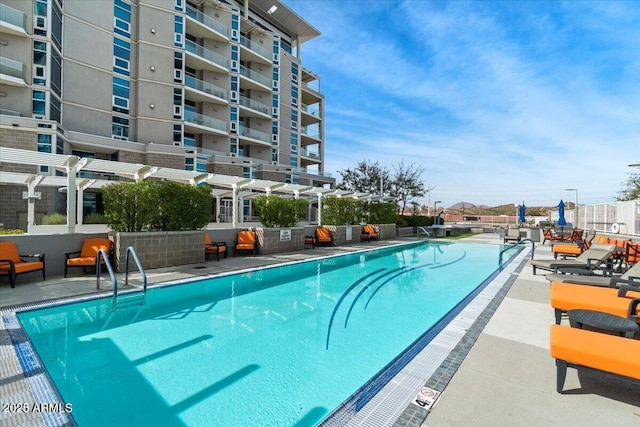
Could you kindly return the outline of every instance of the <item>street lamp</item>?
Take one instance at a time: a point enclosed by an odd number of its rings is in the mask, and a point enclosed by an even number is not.
[[[437,212],[437,208],[436,208],[438,203],[443,203],[440,201],[435,201],[434,204],[434,213],[436,224],[437,225],[439,225],[439,218]]]
[[[575,208],[574,206],[575,214],[575,227],[578,227],[578,189],[576,188],[568,188],[564,190],[567,191],[575,191]]]

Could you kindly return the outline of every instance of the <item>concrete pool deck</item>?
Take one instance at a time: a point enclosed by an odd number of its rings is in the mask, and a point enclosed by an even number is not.
[[[443,391],[427,418],[411,417],[411,398],[395,403],[402,415],[376,420],[375,425],[419,425],[431,427],[463,425],[485,426],[538,425],[640,425],[640,387],[569,369],[564,395],[555,393],[555,364],[549,353],[548,330],[553,321],[553,312],[548,302],[548,283],[543,275],[533,276],[531,267],[519,265],[510,273],[513,279],[505,287],[504,295],[496,298],[496,307],[486,321],[473,323],[478,332],[461,356],[448,357]],[[356,244],[335,248],[316,248],[297,253],[230,258],[175,268],[152,270],[146,272],[151,285],[300,260],[406,242],[399,240]],[[37,274],[20,276],[15,289],[10,288],[6,278],[0,279],[0,313],[12,313],[14,307],[35,304],[42,301],[96,293],[96,277],[79,271],[71,274],[69,278],[51,277],[44,281],[37,281]],[[5,403],[33,402],[28,382],[22,373],[4,322],[0,322],[0,402]],[[39,426],[45,425],[38,413],[4,412],[0,413],[0,424],[9,427],[22,425]],[[483,234],[464,239],[471,242],[500,243],[498,234]],[[549,246],[536,245],[536,258],[552,258]],[[109,293],[110,280],[102,278],[102,292]],[[133,283],[137,284],[140,275],[133,275]],[[119,284],[124,281],[119,274]]]

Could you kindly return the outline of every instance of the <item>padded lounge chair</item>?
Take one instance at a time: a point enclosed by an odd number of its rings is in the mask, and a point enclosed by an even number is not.
[[[251,251],[254,257],[256,253],[256,244],[255,246],[256,239],[256,235],[254,231],[246,230],[238,231],[237,238],[235,241],[234,256],[237,256],[238,251],[243,250]]]
[[[519,242],[521,239],[519,228],[513,228],[509,227],[505,236],[504,237],[504,243],[506,243],[510,241],[514,241]]]
[[[552,252],[554,256],[554,259],[557,259],[559,254],[564,260],[568,256],[577,256],[579,255],[590,247],[590,242],[587,240],[582,240],[575,242],[566,242],[554,243],[552,246]]]
[[[205,244],[205,259],[208,260],[211,254],[215,254],[218,262],[220,259],[220,253],[223,253],[224,258],[227,258],[227,247],[226,242],[222,241],[223,242],[212,242],[211,238],[209,234],[205,232],[204,236]]]
[[[529,262],[533,267],[533,274],[536,275],[536,269],[540,268],[553,271],[556,274],[560,268],[582,269],[595,270],[603,264],[607,264],[615,249],[615,245],[597,245],[593,244],[589,249],[585,251],[573,260],[558,260],[552,259],[530,260]]]
[[[68,268],[71,267],[82,267],[86,274],[86,267],[96,266],[96,261],[99,249],[103,249],[111,257],[112,245],[112,241],[106,238],[90,238],[84,240],[82,247],[80,251],[70,252],[65,253],[64,277],[67,278]],[[105,260],[101,256],[100,261],[100,265],[105,265]]]
[[[29,272],[38,271],[42,271],[43,280],[45,280],[45,254],[37,254],[21,255],[18,251],[15,242],[5,241],[0,243],[0,275],[8,275],[11,288],[15,288],[16,279],[17,275]],[[25,260],[22,258],[38,258],[38,261],[31,261]]]
[[[567,367],[615,375],[640,385],[640,358],[631,356],[640,354],[640,340],[631,339],[587,330],[557,325],[551,325],[550,332],[550,348],[551,356],[556,359],[557,373],[557,393],[563,393]]]
[[[640,287],[640,283],[632,282],[628,284],[620,285],[619,289],[590,286],[586,286],[575,284],[552,282],[550,288],[550,303],[555,312],[555,318],[556,324],[560,324],[562,313],[574,309],[586,309],[604,312],[640,321],[640,318],[635,316],[640,315]]]
[[[333,233],[327,228],[323,227],[317,227],[315,232],[316,236],[316,245],[328,245],[335,246]]]
[[[567,274],[549,274],[544,277],[551,282],[568,283],[583,285],[606,287],[617,287],[622,284],[628,284],[632,281],[636,281],[640,284],[640,263],[637,263],[626,271],[624,274],[611,277],[607,277],[595,275]]]
[[[363,229],[360,236],[361,240],[366,240],[367,242],[371,241],[371,239],[379,240],[379,235],[374,226],[372,225],[364,225]]]

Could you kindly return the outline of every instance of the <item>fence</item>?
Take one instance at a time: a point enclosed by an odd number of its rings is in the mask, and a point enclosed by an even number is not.
[[[597,232],[617,234],[619,233],[629,235],[640,235],[640,200],[590,205],[578,205],[577,214],[575,209],[565,210],[565,218],[568,223],[572,223],[574,226],[587,230],[594,230]],[[558,219],[558,211],[553,211],[550,218],[554,221]]]

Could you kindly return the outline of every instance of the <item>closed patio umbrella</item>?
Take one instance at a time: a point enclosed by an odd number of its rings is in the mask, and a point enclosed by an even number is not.
[[[564,211],[565,205],[564,203],[561,199],[558,205],[558,213],[559,217],[557,221],[556,220],[556,225],[560,225],[561,229],[561,236],[564,240],[563,227],[567,224],[564,215]]]
[[[523,204],[519,206],[518,213],[519,213],[519,217],[518,219],[519,223],[524,223],[526,222],[525,213],[526,207],[523,201]]]

